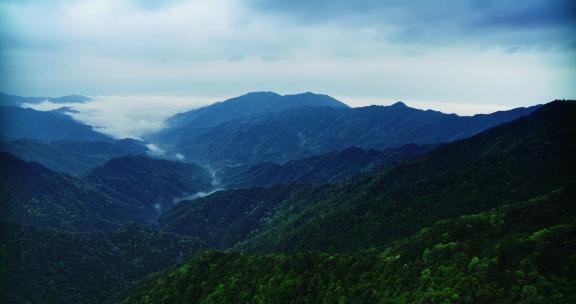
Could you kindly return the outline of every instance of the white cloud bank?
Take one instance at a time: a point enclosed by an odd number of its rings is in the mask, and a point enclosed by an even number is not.
[[[62,107],[68,107],[72,110],[68,113],[77,120],[92,126],[102,133],[108,134],[116,138],[140,138],[145,135],[156,132],[165,127],[165,119],[174,114],[200,107],[219,100],[217,99],[202,97],[177,97],[155,96],[95,96],[92,101],[85,103],[56,104],[49,102],[45,102],[38,104],[26,104],[22,106],[44,111],[56,109]]]

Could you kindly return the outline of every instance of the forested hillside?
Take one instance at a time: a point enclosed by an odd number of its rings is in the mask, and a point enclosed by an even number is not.
[[[268,162],[259,164],[222,168],[218,173],[220,184],[228,188],[244,188],[252,186],[267,187],[298,182],[298,183],[317,184],[336,182],[377,169],[385,164],[395,163],[432,150],[434,146],[430,145],[416,145],[412,144],[380,151],[374,150],[365,150],[355,147],[310,157],[293,160],[283,164]]]
[[[159,232],[134,224],[129,224],[107,233],[74,233],[50,229],[39,229],[7,222],[0,222],[1,233],[0,238],[0,291],[3,303],[101,303],[116,292],[128,287],[147,274],[178,264],[204,247],[197,239]]]
[[[576,283],[576,226],[575,183],[523,202],[514,202],[486,212],[439,221],[415,234],[388,247],[346,254],[331,254],[315,252],[259,255],[243,253],[208,252],[197,256],[175,270],[152,279],[131,294],[123,303],[511,303],[573,303],[576,299],[573,287]]]
[[[235,249],[251,251],[277,252],[311,250],[334,252],[347,252],[377,247],[407,236],[440,219],[481,212],[513,202],[525,200],[548,193],[572,180],[576,171],[576,148],[572,138],[576,137],[575,123],[576,107],[574,103],[558,101],[547,105],[531,115],[492,129],[473,137],[442,146],[428,153],[394,166],[384,167],[373,174],[356,178],[341,184],[310,187],[279,188],[226,191],[192,202],[184,202],[159,219],[167,230],[204,238],[202,225],[208,225],[211,239],[227,237],[230,225],[242,225],[245,234],[251,236],[235,245]]]
[[[228,179],[218,180],[213,172],[200,165],[134,155],[113,158],[80,178],[55,172],[38,163],[24,161],[8,153],[0,152],[0,180],[2,232],[0,240],[0,293],[10,303],[308,303],[573,303],[576,299],[573,287],[576,270],[575,218],[576,160],[576,102],[554,101],[525,116],[464,139],[433,146],[412,145],[380,151],[351,148],[278,164],[233,167],[223,170]],[[240,189],[217,189],[234,185]]]
[[[199,192],[207,192],[213,189],[211,173],[197,164],[151,158],[142,156],[124,156],[112,159],[103,165],[93,169],[84,177],[84,181],[101,191],[121,201],[130,202],[143,207],[151,212],[151,217],[171,208],[176,205],[178,199],[191,196]]]

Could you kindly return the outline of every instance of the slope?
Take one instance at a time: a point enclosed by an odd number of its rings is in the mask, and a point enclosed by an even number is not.
[[[442,220],[395,244],[386,249],[352,254],[332,254],[308,252],[289,254],[264,255],[210,252],[197,256],[175,270],[149,280],[140,287],[129,292],[123,303],[511,303],[574,303],[576,296],[574,288],[576,268],[576,232],[575,183],[569,187],[557,189],[545,195],[526,201],[518,202],[482,213],[462,216],[452,220]]]
[[[147,153],[148,149],[143,142],[130,139],[107,141],[74,141],[70,140],[49,142],[25,139],[5,142],[0,142],[0,150],[8,152],[24,160],[37,162],[54,171],[60,172],[77,176],[83,175],[93,168],[102,165],[107,161],[113,158],[128,155],[143,155]]]
[[[121,223],[130,221],[147,222],[145,210],[137,206],[126,204],[96,190],[78,179],[54,172],[37,163],[29,163],[21,160],[5,152],[0,152],[0,205],[2,209],[0,219],[40,227],[50,227],[76,231],[109,230]]]
[[[217,226],[223,218],[224,234],[211,236],[210,240],[226,237],[227,226],[242,225],[242,220],[232,224],[235,219],[250,218],[245,239],[235,238],[235,249],[262,252],[289,252],[307,250],[318,250],[336,252],[354,251],[383,245],[414,233],[419,229],[440,219],[485,211],[511,202],[526,200],[553,190],[575,178],[576,166],[575,128],[576,106],[573,101],[557,101],[546,105],[531,115],[491,129],[473,137],[444,145],[426,154],[393,166],[384,167],[372,175],[355,178],[341,184],[301,187],[294,185],[290,190],[280,187],[277,193],[272,190],[247,189],[257,194],[244,195],[245,192],[225,191],[204,199],[182,204],[160,218],[159,222],[168,230],[203,237],[194,227],[199,219]],[[220,231],[219,227],[211,227],[211,231]]]
[[[384,164],[398,162],[423,153],[432,149],[431,145],[408,145],[381,151],[371,150],[365,150],[355,147],[310,157],[290,161],[284,164],[266,163],[248,166],[225,168],[219,172],[221,179],[221,184],[227,188],[266,187],[297,182],[302,183],[317,184],[340,181],[350,177],[376,169]]]
[[[131,202],[150,211],[154,215],[175,205],[175,199],[191,195],[200,192],[206,192],[212,190],[212,176],[207,170],[195,164],[157,159],[141,156],[125,156],[110,160],[103,165],[92,170],[86,176],[84,180],[95,188],[121,201]]]
[[[240,96],[236,97],[204,107],[183,113],[179,113],[168,119],[169,128],[164,130],[158,134],[151,136],[152,140],[164,143],[174,143],[180,141],[191,133],[197,132],[199,130],[215,126],[236,119],[252,117],[284,110],[297,107],[325,107],[344,108],[348,106],[329,96],[319,94],[307,93],[283,96],[272,92],[253,92]]]
[[[229,165],[262,163],[267,161],[282,163],[293,159],[340,150],[355,146],[365,149],[375,149],[380,150],[410,144],[428,144],[448,142],[471,136],[491,127],[531,113],[538,107],[517,109],[485,115],[477,115],[470,117],[464,117],[432,111],[426,111],[410,108],[401,103],[390,106],[374,106],[359,108],[336,108],[326,107],[304,108],[294,108],[279,112],[229,121],[210,128],[185,133],[173,142],[173,150],[184,155],[188,159],[218,167]]]
[[[73,233],[50,229],[41,230],[26,226],[0,221],[0,297],[3,303],[101,303],[109,296],[131,285],[137,280],[148,274],[179,263],[195,252],[202,248],[202,244],[195,239],[155,231],[133,224],[123,226],[110,233]]]
[[[576,169],[576,144],[573,140],[576,136],[576,103],[572,101],[554,101],[528,116],[494,128],[473,137],[442,146],[430,153],[390,168],[385,168],[376,174],[343,184],[341,188],[330,192],[325,198],[294,201],[286,204],[290,209],[274,213],[258,236],[242,245],[244,249],[271,251],[298,251],[305,250],[350,251],[382,245],[415,232],[419,229],[440,219],[484,211],[510,202],[525,200],[548,192],[574,180]]]

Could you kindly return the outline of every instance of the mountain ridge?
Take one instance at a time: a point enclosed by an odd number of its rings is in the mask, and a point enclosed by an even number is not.
[[[364,149],[373,149],[380,150],[410,144],[437,144],[471,136],[496,125],[533,112],[538,106],[469,117],[445,114],[440,112],[419,110],[407,107],[370,106],[358,108],[331,108],[327,107],[295,108],[273,113],[229,121],[211,128],[184,133],[180,140],[172,141],[169,149],[199,163],[209,164],[214,167],[242,164],[252,164],[270,161],[278,163],[283,163],[290,160],[347,148],[351,146],[357,146]]]
[[[5,141],[21,139],[31,139],[48,141],[59,140],[109,141],[113,138],[98,132],[92,127],[75,120],[71,116],[55,112],[47,112],[26,108],[0,106],[0,140]]]

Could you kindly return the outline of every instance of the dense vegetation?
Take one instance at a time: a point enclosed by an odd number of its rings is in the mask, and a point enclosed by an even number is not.
[[[109,230],[122,223],[133,221],[146,222],[146,210],[138,206],[119,201],[95,189],[78,179],[54,172],[37,163],[23,161],[5,152],[0,152],[0,205],[2,209],[0,219],[40,227],[58,228],[73,231]]]
[[[166,233],[157,232],[134,224],[130,224],[108,233],[73,233],[49,229],[41,230],[26,226],[0,221],[0,297],[4,303],[101,303],[114,293],[128,287],[143,276],[176,264],[184,260],[191,254],[202,248],[202,244],[195,239]]]
[[[160,211],[170,209],[176,204],[175,199],[186,197],[199,192],[206,192],[212,190],[212,176],[206,169],[196,164],[157,159],[141,156],[125,156],[110,160],[105,164],[90,171],[84,179],[88,183],[97,189],[121,201],[134,203],[144,207],[150,214],[150,219],[156,216]]]
[[[484,211],[512,202],[524,200],[552,191],[573,178],[576,171],[576,148],[572,138],[576,138],[575,122],[576,108],[574,104],[557,102],[548,105],[530,116],[495,128],[473,137],[445,145],[429,153],[394,166],[383,167],[374,174],[353,179],[341,184],[304,187],[240,190],[221,192],[209,197],[177,206],[158,220],[166,230],[204,238],[208,237],[204,229],[210,232],[209,240],[230,238],[230,227],[243,227],[231,230],[251,236],[234,245],[236,249],[268,252],[314,250],[334,252],[352,251],[379,246],[414,233],[419,229],[440,219]]]
[[[170,232],[198,237],[211,248],[228,248],[256,234],[266,221],[281,204],[287,200],[308,199],[319,189],[295,184],[293,185],[279,186],[268,188],[256,188],[219,191],[209,196],[191,201],[184,201],[178,206],[161,215],[158,219],[159,224],[162,229]]]
[[[319,184],[340,181],[350,177],[371,171],[387,163],[399,162],[431,150],[434,146],[428,145],[408,145],[381,151],[373,150],[365,150],[355,147],[310,157],[290,161],[284,164],[277,164],[270,162],[253,165],[239,166],[220,169],[219,174],[221,178],[220,183],[227,188],[266,187],[294,183]]]
[[[40,227],[58,228],[73,231],[109,230],[121,224],[133,221],[147,225],[156,218],[162,210],[168,209],[176,204],[175,200],[199,192],[212,190],[212,178],[209,172],[197,165],[172,161],[148,158],[143,156],[129,156],[113,159],[102,166],[93,169],[83,180],[52,171],[35,162],[25,162],[6,152],[0,152],[0,205],[3,209],[0,219]]]
[[[576,195],[576,102],[556,101],[544,106],[465,118],[431,111],[420,111],[398,104],[388,107],[346,108],[327,96],[308,94],[288,96],[296,106],[278,112],[269,106],[263,114],[257,106],[253,111],[228,113],[229,105],[252,104],[246,98],[265,103],[267,97],[286,98],[272,93],[260,93],[175,117],[172,124],[182,130],[171,134],[182,137],[194,123],[198,127],[171,153],[195,151],[219,165],[247,163],[226,171],[230,177],[223,185],[268,187],[222,190],[197,199],[183,201],[171,209],[177,198],[200,191],[214,191],[213,176],[201,166],[138,156],[124,156],[110,160],[80,178],[57,173],[35,162],[28,162],[1,151],[0,156],[0,298],[14,303],[290,303],[576,303],[576,212],[574,202]],[[438,146],[420,155],[422,147],[412,146],[382,152],[351,149],[275,164],[250,165],[251,161],[282,160],[360,142],[383,146],[409,140],[432,142],[464,137],[531,112],[535,112],[468,138]],[[225,121],[212,125],[209,118],[221,115]],[[299,103],[317,105],[303,110]],[[46,144],[47,150],[56,149],[54,142]],[[78,147],[80,156],[90,145]],[[38,141],[29,146],[41,147]],[[199,252],[208,249],[227,250]]]
[[[267,255],[209,252],[195,257],[174,271],[151,280],[128,298],[124,303],[574,303],[576,299],[576,225],[575,184],[523,202],[514,203],[483,213],[462,216],[452,220],[442,220],[406,239],[396,243],[384,250],[345,254],[332,254],[312,252]]]

